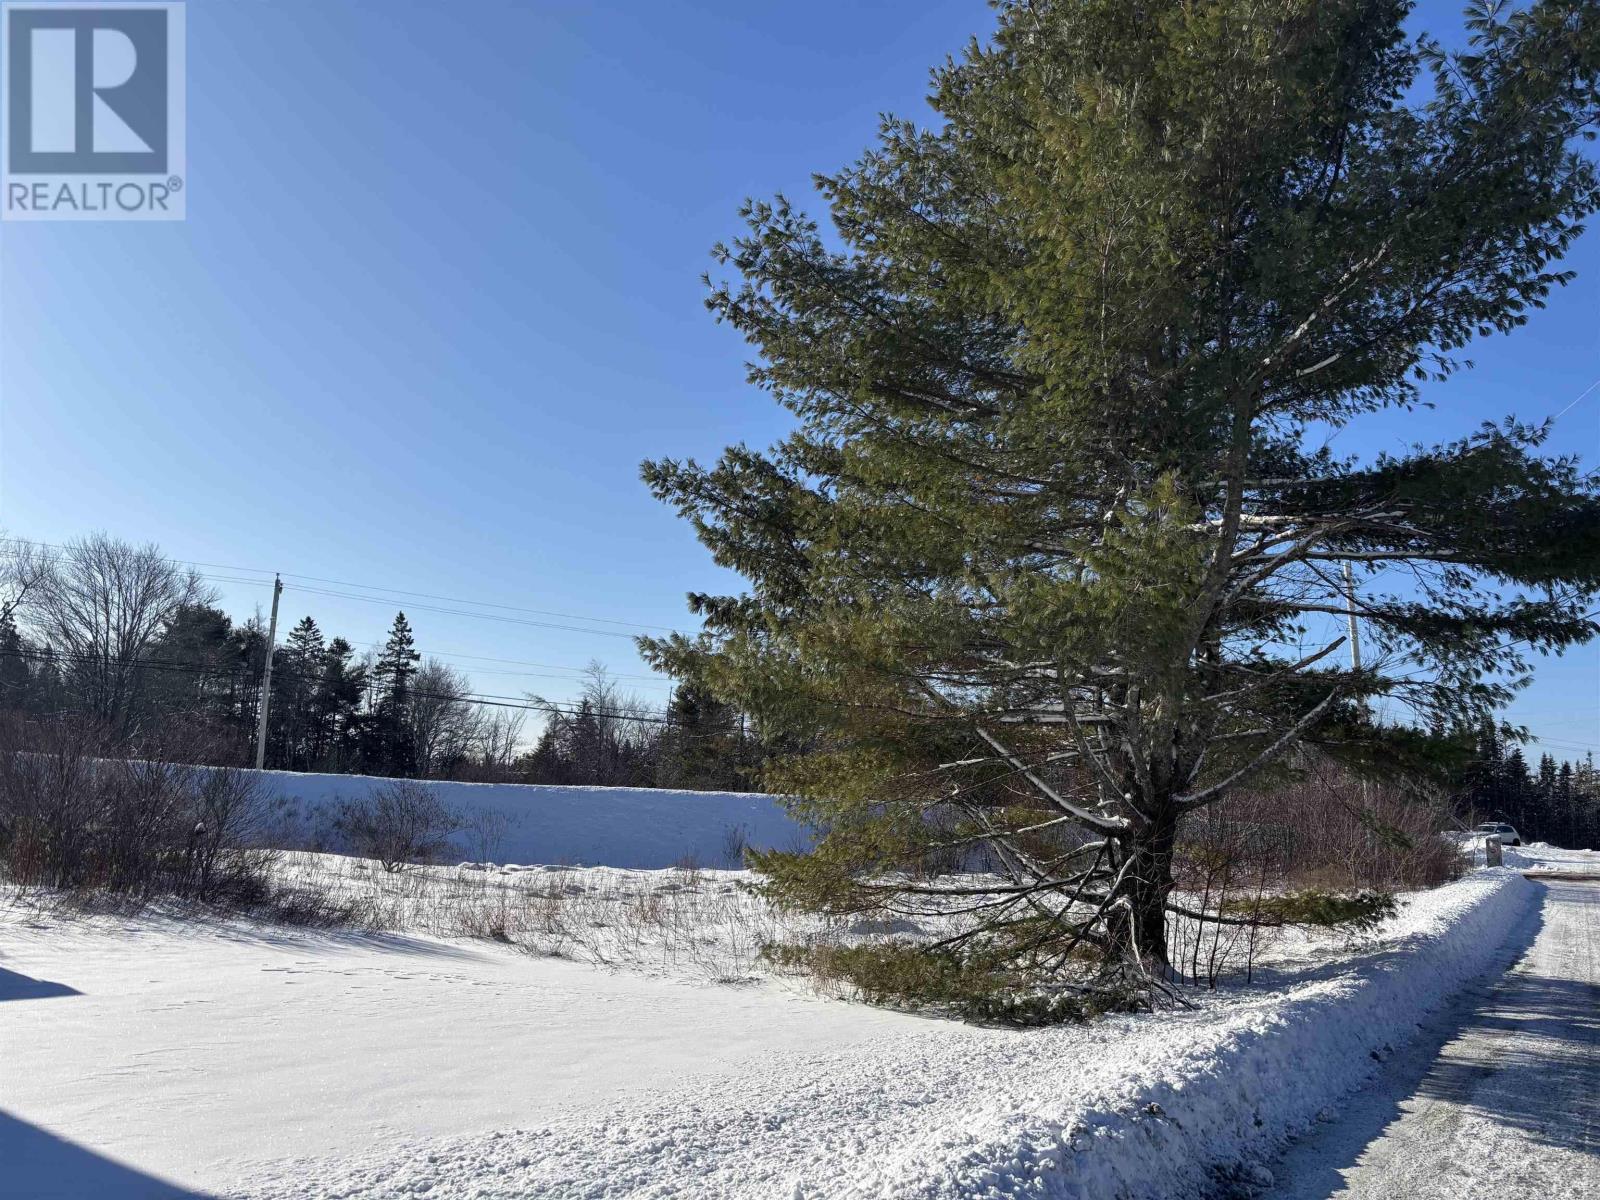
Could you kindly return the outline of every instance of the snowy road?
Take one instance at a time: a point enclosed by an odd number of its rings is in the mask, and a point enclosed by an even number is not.
[[[1341,1120],[1296,1146],[1279,1167],[1270,1200],[1392,1200],[1396,1198],[1467,1200],[1559,1200],[1600,1195],[1600,882],[1551,879],[1538,916],[1512,936],[1528,948],[1510,971],[1471,990],[1454,1009],[1345,1107]]]

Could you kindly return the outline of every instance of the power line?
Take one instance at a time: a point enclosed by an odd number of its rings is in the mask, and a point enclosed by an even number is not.
[[[440,659],[459,659],[471,661],[544,668],[545,672],[523,672],[476,669],[477,674],[548,679],[559,681],[577,682],[582,673],[589,671],[591,667],[473,655],[418,646],[414,650],[427,658]],[[675,686],[665,676],[613,671],[601,664],[607,678],[631,681],[642,681],[628,686]],[[350,644],[378,650],[384,649],[386,642],[364,641]],[[550,671],[574,672],[578,675],[561,675],[546,673]]]
[[[505,677],[539,679],[570,683],[579,682],[586,668],[561,664],[530,664],[548,667],[549,671],[511,671],[477,668],[476,674]],[[662,676],[651,676],[635,673],[614,672],[608,669],[606,673],[609,678],[625,681],[629,688],[670,689],[675,685]],[[476,659],[482,657],[435,651],[418,646],[417,651],[428,658],[453,658]],[[362,642],[354,644],[380,649],[384,643]],[[486,659],[492,662],[518,662],[518,660]],[[156,660],[140,659],[140,663],[152,663]],[[575,674],[558,674],[553,672],[571,672]]]
[[[1596,379],[1573,400],[1551,418],[1552,422],[1558,420],[1598,388],[1600,388],[1600,379]]]
[[[574,683],[582,681],[582,675],[559,674],[548,672],[515,671],[474,668],[474,675],[546,680],[555,682]],[[608,678],[624,681],[629,690],[670,688],[674,685],[662,678],[649,678],[641,676],[627,676],[608,672]],[[427,658],[436,659],[442,656],[426,651],[421,651]],[[579,668],[559,668],[565,670],[582,670]]]
[[[436,600],[453,605],[463,605],[543,616],[667,632],[681,632],[669,626],[582,614],[517,606],[326,578],[292,572],[281,572],[284,579],[296,579],[399,596]],[[263,576],[254,578],[196,573],[212,581],[271,587],[273,572],[262,569],[181,559],[157,554],[160,561],[183,567],[204,567]],[[604,634],[608,636],[631,637],[636,635],[530,621],[524,622],[487,613],[475,613],[459,609],[411,605],[415,609],[575,632]],[[382,603],[395,602],[379,596],[362,596],[346,592],[295,584],[295,590],[320,595]],[[55,551],[68,551],[69,545],[13,537],[14,542]],[[69,561],[59,554],[48,556],[51,562]],[[20,551],[6,550],[11,556],[20,556]]]
[[[556,617],[670,632],[677,632],[670,626],[599,617],[480,601],[357,583],[286,572],[286,577],[345,587],[354,587],[369,591],[383,591],[395,595],[415,597],[436,600],[453,604],[467,604],[535,615]]]
[[[589,714],[608,719],[640,721],[659,724],[673,724],[672,719],[569,702],[535,702],[523,697],[478,692],[444,693],[408,689],[413,698],[440,700],[570,716]],[[171,660],[140,658],[126,665],[131,670],[145,670],[207,677],[253,688],[258,672],[242,662],[214,667]],[[53,649],[0,649],[0,656],[26,659],[42,663],[61,662],[110,666],[106,656]],[[275,668],[275,673],[301,682],[314,681],[321,677],[308,674],[289,664]],[[377,691],[378,681],[369,677],[360,682],[360,690],[369,697]]]
[[[552,664],[527,660],[517,660],[443,651],[417,647],[417,651],[429,657],[462,659],[471,661],[543,668],[562,671],[585,672],[591,668],[564,664]],[[618,672],[605,668],[607,676],[618,679],[640,680],[657,683],[665,682],[663,676],[656,674],[648,675],[637,673]],[[381,649],[385,643],[375,642],[364,642],[358,644]],[[509,674],[505,672],[484,671],[483,674]]]
[[[153,556],[159,561],[174,565],[188,567],[209,567],[214,569],[264,575],[274,574],[263,569],[179,559],[169,556],[157,554]],[[70,545],[12,536],[5,541],[56,551],[66,551],[71,549]],[[258,583],[269,586],[272,582],[270,578],[233,580],[239,582]],[[54,562],[71,561],[62,554],[40,556]],[[8,549],[0,551],[12,556],[20,556],[20,551]],[[207,578],[228,579],[222,576],[202,576]]]
[[[424,605],[408,605],[413,610],[472,617],[554,630],[632,639],[635,635],[548,622],[524,621],[498,615]],[[542,667],[563,671],[583,671],[583,667],[505,659],[420,649],[422,653],[442,657]],[[473,604],[522,612],[538,613],[544,610],[518,608],[513,606],[443,597],[333,580],[325,580],[345,586],[363,588],[369,591],[389,590],[397,595],[431,597],[458,603]],[[329,589],[294,585],[294,589],[310,594],[388,604],[397,602],[376,596],[357,595]],[[271,579],[196,573],[208,581],[250,585],[271,586]],[[574,614],[550,613],[572,619],[665,630],[670,627]],[[254,569],[157,555],[164,562],[184,567],[210,566],[225,570],[249,571]],[[67,551],[66,545],[14,537],[15,542],[56,551]],[[610,672],[614,677],[642,680],[657,684],[661,682],[660,676],[621,672]],[[41,555],[46,561],[59,563],[71,560],[63,554]],[[285,572],[285,578],[322,580],[318,577]],[[22,556],[22,551],[0,547],[0,553],[15,557]],[[485,674],[509,675],[514,673],[486,671]],[[364,642],[366,646],[381,647],[382,643]],[[562,678],[527,674],[527,677]]]
[[[1600,742],[1585,742],[1566,739],[1551,738],[1530,734],[1528,739],[1538,744],[1553,746],[1559,749],[1576,750],[1600,749]]]
[[[638,635],[610,630],[589,628],[472,611],[424,604],[405,603],[405,607],[413,611],[421,611],[472,618],[506,624],[564,631],[590,635],[620,638],[632,641]],[[295,590],[304,593],[349,599],[390,606],[397,602],[389,598],[297,585]]]

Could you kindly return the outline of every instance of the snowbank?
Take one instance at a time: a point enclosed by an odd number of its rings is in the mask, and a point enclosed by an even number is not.
[[[1491,870],[1414,900],[1392,942],[1325,979],[1308,982],[1258,1004],[1247,1005],[1172,1039],[1163,1058],[1114,1086],[1066,1101],[1060,1110],[1003,1112],[986,1121],[969,1149],[939,1177],[920,1181],[907,1171],[902,1196],[926,1196],[1177,1197],[1203,1194],[1206,1184],[1229,1178],[1264,1186],[1273,1177],[1263,1164],[1361,1083],[1395,1047],[1415,1035],[1419,1021],[1500,958],[1510,932],[1534,911],[1539,890],[1514,872]]]
[[[665,1197],[832,1198],[1093,1200],[1197,1197],[1222,1185],[1264,1185],[1272,1178],[1263,1164],[1368,1076],[1393,1047],[1416,1033],[1417,1022],[1473,977],[1501,963],[1534,912],[1540,889],[1511,870],[1492,870],[1415,898],[1366,953],[1321,964],[1278,989],[1238,993],[1181,1016],[1130,1017],[1044,1031],[1018,1032],[928,1023],[927,1031],[891,1035],[835,1053],[773,1056],[756,1072],[689,1081],[657,1095],[617,1097],[603,1109],[495,1134],[415,1141],[321,1163],[277,1164],[239,1189],[249,1197],[346,1198],[425,1194],[431,1197]]]
[[[1600,873],[1600,854],[1591,849],[1568,849],[1541,842],[1532,842],[1520,847],[1507,847],[1503,852],[1503,864],[1507,867],[1544,874],[1576,874],[1583,875]]]
[[[658,869],[690,860],[702,866],[738,866],[740,847],[789,849],[807,844],[807,832],[786,813],[779,798],[773,795],[652,789],[465,783],[430,780],[428,785],[464,823],[452,841],[461,858],[507,862]],[[331,821],[339,801],[357,798],[391,780],[370,776],[256,771],[268,793],[284,804],[276,840],[282,848],[344,850]]]

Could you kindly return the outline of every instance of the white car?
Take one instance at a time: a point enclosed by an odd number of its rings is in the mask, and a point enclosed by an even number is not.
[[[1496,836],[1503,845],[1516,846],[1522,846],[1522,840],[1517,830],[1509,824],[1502,822],[1485,822],[1478,825],[1474,832],[1481,836]]]

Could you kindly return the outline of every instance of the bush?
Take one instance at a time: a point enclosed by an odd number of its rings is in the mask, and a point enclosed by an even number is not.
[[[206,755],[206,748],[187,741],[141,747],[138,756],[128,756],[98,722],[79,717],[29,720],[12,716],[0,721],[0,870],[10,882],[72,892],[100,892],[137,898],[170,895],[212,901],[251,903],[264,892],[272,854],[258,844],[272,809],[252,775],[236,768],[194,766],[187,759]]]
[[[363,798],[345,801],[339,806],[334,828],[356,854],[377,860],[386,872],[396,872],[408,863],[436,862],[450,847],[449,837],[462,827],[458,818],[447,808],[428,785],[412,780],[394,780],[374,788]]]
[[[1132,991],[1122,992],[1101,983],[1092,988],[1045,987],[1022,971],[1009,970],[983,955],[944,950],[934,951],[910,942],[890,941],[864,945],[774,945],[763,948],[763,957],[778,968],[807,971],[821,981],[843,980],[855,988],[866,1002],[914,1010],[931,1009],[980,1023],[1031,1027],[1085,1020],[1110,1011],[1129,1011],[1149,1006]]]
[[[1187,819],[1181,828],[1174,867],[1180,912],[1169,915],[1167,927],[1172,978],[1214,987],[1220,976],[1243,962],[1246,978],[1252,978],[1257,951],[1273,929],[1287,926],[1359,935],[1372,930],[1395,909],[1392,893],[1440,885],[1462,873],[1460,855],[1439,835],[1449,819],[1443,799],[1393,784],[1361,780],[1326,763],[1312,763],[1302,777],[1272,790],[1239,792]]]
[[[1461,875],[1460,855],[1439,836],[1451,824],[1445,800],[1389,783],[1362,780],[1324,765],[1273,791],[1240,792],[1190,818],[1181,830],[1179,887],[1192,891],[1218,863],[1227,862],[1238,882],[1263,873],[1275,888],[1284,886],[1336,890],[1404,891],[1437,886]]]

